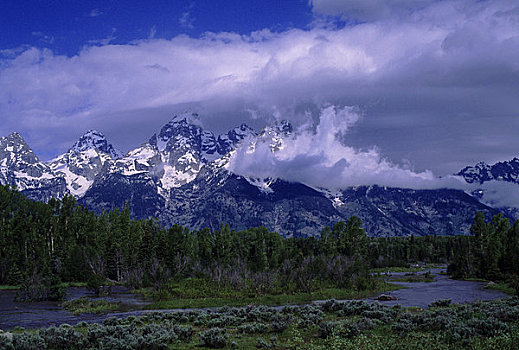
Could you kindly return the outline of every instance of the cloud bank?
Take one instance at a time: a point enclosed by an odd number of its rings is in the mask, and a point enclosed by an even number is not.
[[[411,188],[429,188],[450,187],[463,188],[463,181],[456,177],[451,177],[442,179],[435,177],[431,171],[417,172],[396,165],[383,158],[375,148],[363,151],[341,143],[340,138],[347,139],[350,128],[361,118],[355,108],[349,107],[338,109],[332,105],[321,111],[318,125],[314,129],[309,125],[303,125],[294,134],[284,138],[282,145],[279,150],[272,151],[271,146],[273,139],[268,137],[262,139],[256,143],[245,142],[231,158],[228,170],[240,175],[263,178],[280,178],[288,181],[304,183],[311,186],[335,189],[345,188],[350,186],[378,184],[384,186]]]
[[[303,125],[307,120],[306,112],[311,111],[314,123],[324,127],[326,121],[319,122],[319,108],[325,101],[335,105],[359,107],[364,116],[348,133],[345,163],[336,156],[330,156],[323,165],[356,181],[370,178],[371,173],[385,174],[390,178],[397,178],[406,172],[404,164],[409,161],[417,170],[416,182],[431,169],[438,174],[448,174],[481,160],[488,162],[512,158],[519,150],[517,103],[519,99],[519,8],[513,0],[480,1],[464,0],[442,1],[398,1],[390,2],[313,0],[314,14],[356,17],[359,21],[338,28],[324,18],[309,29],[293,29],[277,32],[262,30],[245,35],[233,33],[208,33],[199,38],[180,36],[169,39],[149,39],[122,45],[87,46],[74,57],[59,56],[46,49],[28,48],[0,59],[0,134],[5,135],[13,131],[21,132],[42,158],[49,158],[66,149],[87,128],[101,129],[120,149],[126,150],[145,140],[176,111],[191,106],[201,110],[204,124],[210,128],[229,128],[249,118],[252,123],[261,124],[275,114]],[[367,170],[371,164],[381,169],[356,175],[353,164],[361,160]]]

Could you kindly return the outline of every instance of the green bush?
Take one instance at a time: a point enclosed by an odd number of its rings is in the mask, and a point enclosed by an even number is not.
[[[44,339],[40,335],[33,333],[29,333],[25,332],[20,334],[14,334],[13,336],[12,343],[15,349],[32,350],[41,350],[47,348]]]
[[[331,336],[336,332],[337,332],[341,324],[342,323],[338,322],[325,321],[320,323],[319,328],[319,337],[325,339]]]
[[[440,299],[433,302],[428,305],[430,307],[446,307],[450,305],[451,301],[451,299]]]
[[[211,328],[205,331],[200,332],[199,336],[202,342],[203,346],[211,348],[224,348],[227,342],[228,336],[225,329],[219,328]]]
[[[281,333],[288,328],[293,321],[293,319],[291,315],[282,315],[278,314],[274,316],[273,321],[271,325],[273,331],[277,333]]]
[[[47,346],[52,349],[77,349],[82,348],[83,337],[81,333],[78,332],[71,328],[62,326],[60,327],[52,327],[45,329],[40,330],[38,333],[44,340]]]
[[[253,334],[260,333],[264,333],[266,332],[268,328],[266,324],[254,322],[252,323],[240,325],[236,330],[240,333]]]

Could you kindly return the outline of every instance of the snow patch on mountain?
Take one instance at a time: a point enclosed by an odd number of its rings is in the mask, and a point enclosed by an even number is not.
[[[110,145],[103,134],[94,130],[90,130],[83,134],[79,139],[67,152],[48,162],[49,167],[57,174],[65,179],[67,187],[71,194],[77,197],[83,196],[93,183],[96,176],[111,165],[115,159],[121,158],[123,154]]]

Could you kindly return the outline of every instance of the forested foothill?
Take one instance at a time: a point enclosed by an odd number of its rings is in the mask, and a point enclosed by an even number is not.
[[[97,215],[78,204],[73,197],[67,196],[60,200],[52,199],[47,203],[29,200],[17,191],[4,185],[0,189],[0,285],[20,285],[19,300],[61,299],[63,295],[63,282],[86,282],[90,288],[99,293],[107,282],[125,284],[135,289],[147,287],[157,297],[203,297],[192,292],[216,294],[239,291],[252,297],[267,294],[305,292],[312,292],[324,287],[365,289],[376,288],[376,282],[369,273],[370,268],[397,266],[405,266],[412,262],[438,262],[449,263],[449,273],[458,278],[478,277],[493,280],[505,280],[516,286],[519,269],[519,220],[510,226],[509,220],[501,216],[494,217],[488,224],[479,212],[471,228],[472,236],[441,237],[437,236],[394,238],[369,238],[361,227],[362,221],[356,216],[321,231],[321,238],[285,238],[262,227],[235,232],[226,224],[213,233],[207,229],[194,232],[177,225],[165,230],[154,220],[132,220],[128,207]]]

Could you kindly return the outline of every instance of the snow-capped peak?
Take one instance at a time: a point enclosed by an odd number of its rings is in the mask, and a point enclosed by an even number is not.
[[[94,130],[90,130],[80,137],[80,139],[72,146],[71,150],[77,152],[77,153],[87,151],[91,149],[96,149],[110,155],[113,159],[122,158],[122,153],[116,149],[107,141],[105,136],[101,132]]]
[[[0,184],[5,185],[5,184],[14,185],[21,191],[28,190],[34,192],[31,198],[47,200],[50,195],[57,197],[63,197],[65,189],[63,179],[58,179],[54,173],[44,164],[36,156],[20,134],[13,133],[8,136],[0,138]]]
[[[14,132],[9,135],[5,137],[0,138],[0,152],[1,158],[5,160],[2,163],[3,166],[8,166],[10,163],[13,167],[20,163],[29,164],[34,164],[39,163],[39,160],[28,145],[23,138],[19,133]]]
[[[68,152],[52,160],[48,163],[49,167],[56,173],[65,179],[69,192],[77,197],[83,196],[93,183],[96,176],[102,172],[105,167],[108,168],[113,162],[113,161],[122,157],[121,152],[116,149],[107,141],[105,136],[101,132],[94,130],[89,130],[83,134],[75,144],[70,148]]]

